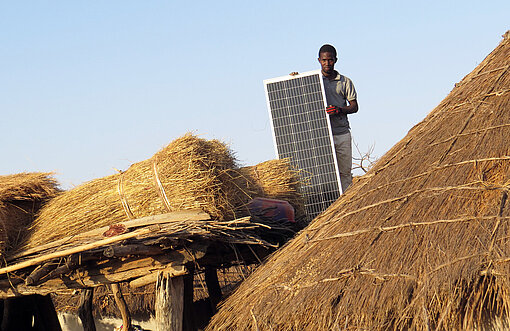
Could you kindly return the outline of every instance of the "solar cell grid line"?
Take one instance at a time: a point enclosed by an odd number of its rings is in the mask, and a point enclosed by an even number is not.
[[[340,196],[341,188],[329,119],[325,111],[326,102],[321,74],[319,70],[302,73],[296,76],[287,76],[264,80],[264,85],[268,109],[271,120],[271,126],[276,153],[278,158],[289,158],[292,165],[301,171],[302,180],[305,184],[302,189],[305,199],[305,207],[309,220],[313,219]]]

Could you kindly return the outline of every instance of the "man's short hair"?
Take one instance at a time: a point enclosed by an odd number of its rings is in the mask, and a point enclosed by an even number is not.
[[[320,54],[328,52],[333,54],[335,58],[337,57],[337,53],[335,48],[332,45],[328,44],[324,44],[319,50],[319,56],[320,58]]]

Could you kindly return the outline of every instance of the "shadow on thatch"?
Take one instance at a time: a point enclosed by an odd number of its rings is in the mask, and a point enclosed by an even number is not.
[[[510,316],[510,209],[508,199],[510,183],[510,36],[508,32],[499,46],[472,72],[464,78],[432,112],[387,153],[336,202],[282,249],[276,252],[263,266],[258,268],[223,305],[210,324],[208,330],[282,330],[437,329],[446,330],[483,329],[498,323],[504,327]]]

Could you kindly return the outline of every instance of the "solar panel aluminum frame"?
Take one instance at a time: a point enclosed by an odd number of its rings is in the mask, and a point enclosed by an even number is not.
[[[289,75],[263,80],[266,98],[267,107],[271,121],[270,122],[274,146],[277,157],[281,159],[281,154],[278,149],[277,136],[275,130],[275,125],[271,107],[271,101],[269,96],[268,85],[274,83],[295,79],[302,78],[307,76],[318,75],[321,89],[323,107],[324,111],[321,115],[322,117],[323,115],[327,123],[327,129],[328,129],[331,152],[334,162],[336,181],[338,186],[338,190],[341,194],[341,185],[337,160],[335,151],[332,131],[329,116],[325,111],[326,106],[327,104],[321,70],[314,70],[301,73],[294,76]]]

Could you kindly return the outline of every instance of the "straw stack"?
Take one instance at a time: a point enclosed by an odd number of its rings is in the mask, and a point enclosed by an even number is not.
[[[66,236],[73,235],[103,226],[141,217],[186,209],[201,208],[217,220],[233,219],[236,215],[235,206],[231,204],[230,197],[236,195],[237,189],[231,183],[229,172],[235,167],[235,160],[228,148],[222,143],[216,140],[206,140],[188,134],[173,141],[149,159],[134,164],[124,172],[93,180],[62,194],[53,200],[43,209],[33,225],[27,246],[31,247]]]
[[[191,134],[187,134],[171,143],[149,159],[132,165],[129,169],[121,173],[93,180],[64,193],[55,198],[43,209],[33,225],[26,247],[32,247],[70,235],[75,235],[96,228],[136,218],[179,210],[200,208],[217,220],[230,220],[248,215],[246,203],[256,196],[269,197],[289,200],[298,210],[302,204],[300,200],[299,185],[296,172],[291,169],[287,161],[276,160],[263,163],[254,167],[238,168],[231,152],[226,145],[216,140],[205,140]]]
[[[248,180],[247,187],[254,191],[253,195],[267,198],[283,200],[289,202],[295,209],[296,218],[300,219],[305,216],[304,201],[301,192],[301,183],[298,170],[293,169],[288,159],[276,159],[263,162],[253,166],[244,167],[239,170],[241,177]]]
[[[43,203],[56,196],[59,191],[57,187],[57,183],[50,173],[20,173],[18,174],[0,176],[0,253],[15,249],[23,237],[26,231],[26,227],[33,221],[35,215]]]

